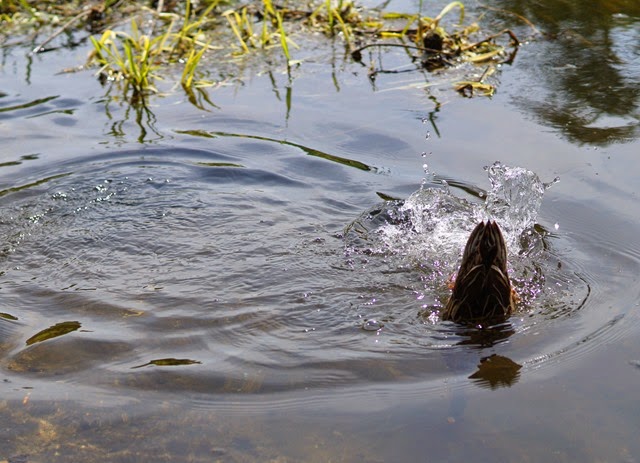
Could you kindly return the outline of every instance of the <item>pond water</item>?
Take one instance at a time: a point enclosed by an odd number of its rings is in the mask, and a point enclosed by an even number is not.
[[[423,72],[379,73],[372,83],[365,68],[344,58],[341,45],[323,39],[289,78],[281,67],[265,73],[252,67],[208,93],[215,106],[195,107],[178,91],[151,98],[147,107],[129,106],[115,88],[102,88],[91,72],[59,73],[85,60],[83,46],[26,57],[27,47],[4,47],[0,73],[0,391],[0,461],[312,461],[638,461],[637,419],[640,370],[640,223],[638,154],[640,146],[640,11],[636,1],[541,1],[530,7],[507,0],[493,0],[489,10],[468,8],[470,16],[485,12],[490,26],[510,28],[524,41],[514,62],[492,76],[499,89],[495,97],[465,99],[450,88],[468,68],[429,74]],[[500,221],[509,242],[509,262],[521,302],[508,324],[487,335],[438,319],[464,243],[475,223],[490,216]],[[384,68],[412,69],[404,53],[391,49],[373,57]],[[508,10],[530,19],[543,33],[538,34]],[[414,11],[414,4],[389,5],[388,9]]]

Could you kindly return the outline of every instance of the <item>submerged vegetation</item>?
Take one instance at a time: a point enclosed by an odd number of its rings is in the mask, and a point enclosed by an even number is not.
[[[364,65],[363,53],[368,50],[402,47],[415,67],[431,72],[463,63],[484,65],[480,79],[455,82],[455,90],[469,97],[476,93],[491,95],[495,88],[484,81],[493,71],[496,63],[513,61],[519,44],[515,35],[508,30],[482,36],[476,23],[464,24],[465,8],[461,1],[450,2],[434,17],[422,15],[422,1],[416,13],[402,13],[363,9],[351,0],[320,0],[317,6],[305,9],[288,2],[277,4],[270,0],[256,0],[240,4],[227,0],[204,0],[137,2],[130,0],[106,0],[89,6],[80,1],[61,3],[51,0],[2,0],[0,8],[0,46],[8,44],[8,38],[18,36],[35,44],[32,53],[42,53],[61,46],[73,46],[89,40],[94,48],[85,65],[96,67],[102,81],[122,84],[124,95],[136,99],[158,92],[157,83],[171,73],[170,66],[181,66],[180,84],[194,104],[199,105],[203,98],[209,102],[205,89],[215,83],[206,79],[200,65],[206,53],[210,52],[215,59],[235,60],[251,54],[255,50],[278,50],[288,71],[298,63],[291,49],[297,49],[296,36],[304,39],[315,31],[343,42],[347,56]],[[388,71],[370,64],[368,75],[373,81],[378,73]],[[457,11],[457,20],[444,27],[443,18]],[[499,43],[502,36],[510,39],[508,44]],[[61,45],[60,37],[67,39],[66,45]]]

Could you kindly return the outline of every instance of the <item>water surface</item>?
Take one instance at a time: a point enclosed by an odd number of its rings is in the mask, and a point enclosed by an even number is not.
[[[638,107],[638,12],[635,4],[599,2],[589,10],[548,1],[529,11],[504,0],[490,6],[527,16],[542,31],[538,34],[512,14],[490,10],[491,21],[526,38],[513,65],[503,67],[495,77],[499,92],[491,99],[464,99],[451,90],[448,74],[379,74],[373,86],[361,66],[335,57],[337,44],[324,43],[290,80],[282,70],[242,75],[243,85],[223,85],[210,94],[217,107],[199,110],[178,92],[152,98],[146,108],[130,106],[99,84],[90,73],[56,74],[80,59],[72,50],[27,57],[20,48],[5,49],[1,68],[0,131],[3,146],[0,169],[0,376],[2,383],[0,458],[33,461],[445,461],[484,461],[636,461],[640,452],[637,442],[638,321],[640,250],[637,197]],[[488,214],[498,218],[509,237],[511,270],[522,301],[508,325],[489,338],[439,320],[438,312],[448,297],[447,285],[470,229]],[[484,169],[496,161],[538,179],[515,187]],[[483,207],[491,193],[512,195],[502,211]],[[384,64],[407,66],[406,57],[392,51],[383,54]]]

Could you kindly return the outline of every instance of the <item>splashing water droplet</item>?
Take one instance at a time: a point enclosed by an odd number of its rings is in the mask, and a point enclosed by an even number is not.
[[[451,267],[458,258],[471,231],[479,221],[489,219],[496,220],[500,226],[511,253],[517,254],[519,249],[526,251],[538,248],[535,242],[538,234],[522,241],[523,232],[531,228],[535,223],[545,190],[545,186],[535,173],[519,167],[509,167],[499,162],[485,168],[492,186],[486,194],[484,202],[472,202],[454,195],[446,180],[438,180],[442,187],[427,186],[428,177],[423,183],[423,187],[411,195],[393,211],[386,211],[393,220],[382,225],[376,231],[378,238],[382,239],[384,248],[419,260],[432,262],[434,256],[438,256],[438,264],[433,266],[444,269]],[[431,175],[425,163],[424,167],[427,177]]]
[[[492,188],[488,193],[485,202],[485,211],[487,216],[493,220],[497,220],[506,236],[508,245],[513,246],[522,232],[535,224],[546,186],[535,173],[520,167],[509,167],[499,162],[495,162],[494,164],[486,168]]]
[[[485,194],[481,194],[478,187],[461,183],[450,184],[439,179],[424,185],[405,200],[386,201],[382,207],[378,204],[352,223],[344,234],[350,254],[363,254],[372,258],[372,266],[404,272],[411,268],[419,273],[420,286],[414,288],[421,303],[423,308],[422,321],[427,324],[438,324],[440,309],[450,295],[451,276],[455,274],[470,233],[480,221],[489,219],[497,221],[507,244],[509,275],[524,307],[542,307],[545,312],[556,303],[557,287],[548,285],[548,281],[575,281],[572,276],[563,276],[554,259],[549,267],[550,257],[543,233],[535,224],[544,193],[551,184],[544,184],[535,173],[520,167],[511,167],[498,162],[485,167],[491,186]],[[377,325],[372,320],[360,326],[363,330],[374,331]],[[470,196],[457,197],[459,191],[466,191]],[[557,222],[553,228],[559,229]]]

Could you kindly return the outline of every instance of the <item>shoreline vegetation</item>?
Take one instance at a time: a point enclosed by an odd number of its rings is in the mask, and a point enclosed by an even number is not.
[[[63,47],[75,47],[90,40],[92,50],[85,64],[77,69],[94,68],[102,83],[119,83],[125,98],[136,101],[158,92],[155,83],[170,74],[172,68],[181,69],[179,84],[193,102],[197,101],[196,92],[210,104],[205,89],[214,85],[201,70],[203,57],[208,53],[218,59],[239,60],[262,50],[276,50],[285,64],[288,73],[302,62],[296,60],[297,38],[320,34],[343,43],[346,56],[368,68],[369,78],[373,81],[379,72],[387,72],[363,61],[363,53],[367,50],[401,48],[405,50],[410,64],[429,72],[466,63],[482,66],[480,78],[455,82],[453,87],[463,96],[492,95],[496,88],[486,80],[500,63],[513,63],[520,44],[515,34],[508,29],[493,33],[483,32],[476,22],[465,23],[465,5],[458,0],[450,3],[434,16],[424,16],[422,0],[416,12],[402,13],[363,8],[353,0],[321,0],[313,4],[284,0],[282,4],[269,0],[250,0],[247,4],[224,0],[157,0],[150,2],[127,0],[107,0],[87,5],[82,1],[60,2],[53,0],[1,0],[0,8],[0,47],[19,46],[30,47],[32,54],[44,53]],[[519,18],[535,29],[525,18]]]

